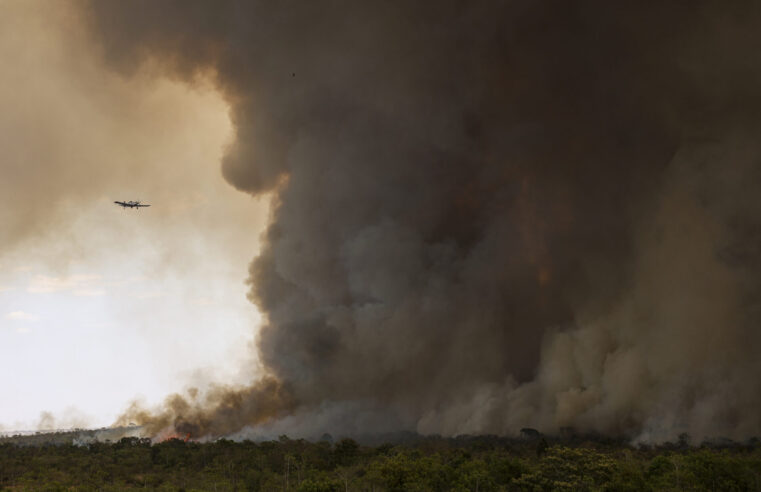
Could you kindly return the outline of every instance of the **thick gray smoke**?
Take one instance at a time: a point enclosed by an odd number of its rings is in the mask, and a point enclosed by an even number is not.
[[[550,432],[565,426],[659,441],[676,435],[745,437],[761,432],[761,345],[760,318],[761,160],[761,9],[754,2],[569,2],[563,1],[305,2],[103,1],[87,6],[107,60],[127,75],[146,59],[161,63],[169,75],[192,81],[197,72],[213,72],[231,108],[237,136],[221,167],[230,184],[251,194],[274,192],[275,204],[263,251],[250,266],[251,297],[269,320],[258,336],[259,355],[271,377],[233,395],[227,403],[174,401],[159,415],[146,414],[141,420],[189,430],[198,435],[237,431],[251,423],[300,432],[353,431],[362,425],[434,433],[512,433],[526,425]]]

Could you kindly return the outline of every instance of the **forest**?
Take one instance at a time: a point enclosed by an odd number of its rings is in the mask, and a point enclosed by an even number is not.
[[[364,445],[348,438],[334,440],[328,434],[316,442],[282,436],[277,440],[260,442],[221,440],[210,442],[196,442],[173,438],[157,444],[146,438],[126,437],[114,442],[72,443],[71,433],[0,438],[0,491],[116,491],[138,489],[173,491],[478,491],[761,491],[761,444],[756,438],[743,443],[723,441],[690,445],[689,436],[682,435],[677,442],[654,446],[632,446],[624,440],[596,436],[553,438],[528,429],[520,439],[491,436],[427,437],[413,435],[394,436],[395,443]]]

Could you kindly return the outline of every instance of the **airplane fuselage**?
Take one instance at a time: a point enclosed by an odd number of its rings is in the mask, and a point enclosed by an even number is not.
[[[133,208],[148,207],[151,205],[149,204],[142,204],[138,201],[129,201],[125,202],[121,201],[115,201],[114,203],[122,207],[123,208]]]

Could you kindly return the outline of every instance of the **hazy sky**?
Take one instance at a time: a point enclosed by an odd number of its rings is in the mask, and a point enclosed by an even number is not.
[[[221,157],[232,136],[227,104],[202,75],[194,86],[160,76],[148,66],[127,78],[106,67],[73,8],[61,2],[0,0],[0,173],[0,429],[35,428],[40,422],[42,412],[53,412],[56,427],[79,425],[109,425],[135,396],[154,404],[170,392],[208,381],[247,381],[254,368],[250,347],[260,316],[246,297],[246,267],[258,249],[258,237],[267,216],[267,199],[253,199],[225,183],[219,170]],[[141,200],[153,206],[139,211],[119,208],[113,200]]]
[[[761,213],[760,7],[748,2],[630,3],[555,0],[459,2],[178,0],[0,1],[0,362],[0,420],[6,428],[84,425],[139,422],[151,437],[174,431],[197,437],[281,435],[304,437],[407,430],[428,434],[516,434],[525,426],[551,433],[567,427],[657,443],[687,432],[697,441],[718,436],[742,439],[761,434]],[[120,210],[113,200],[144,200],[150,209]],[[174,391],[215,382],[225,386],[166,398]],[[146,403],[123,408],[141,394]]]

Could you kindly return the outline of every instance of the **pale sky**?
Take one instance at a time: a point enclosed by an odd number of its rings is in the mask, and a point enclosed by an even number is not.
[[[149,66],[127,77],[105,66],[73,9],[62,2],[0,0],[0,209],[0,430],[36,428],[43,412],[52,412],[57,427],[109,425],[134,397],[155,405],[171,392],[214,381],[229,383],[250,381],[257,368],[250,347],[260,320],[256,307],[246,299],[246,268],[258,249],[258,237],[267,221],[268,201],[237,192],[221,178],[220,158],[233,137],[228,107],[205,74],[192,86],[163,77]],[[153,206],[138,211],[117,207],[113,200],[140,200]]]

